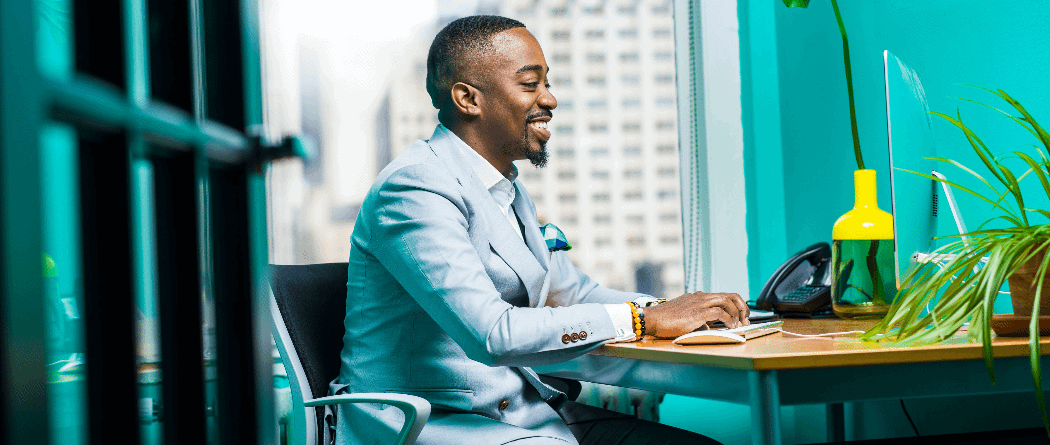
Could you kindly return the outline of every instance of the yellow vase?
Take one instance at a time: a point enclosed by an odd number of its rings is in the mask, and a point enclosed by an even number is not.
[[[855,189],[855,207],[839,218],[833,227],[832,262],[832,303],[835,314],[844,318],[869,318],[880,317],[886,313],[896,294],[896,282],[894,268],[893,216],[877,207],[876,170],[865,169],[854,171]]]

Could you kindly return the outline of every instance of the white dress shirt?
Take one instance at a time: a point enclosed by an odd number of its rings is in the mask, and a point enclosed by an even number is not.
[[[478,176],[513,229],[524,241],[524,237],[518,224],[517,217],[512,205],[517,193],[513,183],[519,174],[517,168],[512,164],[512,170],[508,178],[500,172],[478,153],[442,124],[439,128],[447,132],[474,171]],[[633,327],[633,315],[628,304],[604,304],[612,322],[617,335],[611,342],[632,341],[636,339]],[[643,307],[646,303],[656,300],[651,297],[640,297],[634,301]]]

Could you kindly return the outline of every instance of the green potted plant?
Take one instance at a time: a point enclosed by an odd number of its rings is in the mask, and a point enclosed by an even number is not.
[[[1044,424],[1050,436],[1050,427],[1042,391],[1038,343],[1040,330],[1050,331],[1050,318],[1044,318],[1044,327],[1039,325],[1040,315],[1050,316],[1050,285],[1046,278],[1050,256],[1045,254],[1050,243],[1050,210],[1028,207],[1020,184],[1024,179],[1037,180],[1039,188],[1050,200],[1050,136],[1019,102],[1003,91],[984,89],[1007,103],[1020,116],[1015,116],[999,108],[973,101],[1001,113],[1033,135],[1039,143],[1028,148],[996,154],[964,123],[958,110],[955,116],[932,112],[961,130],[987,172],[983,174],[952,159],[927,158],[960,168],[980,182],[977,190],[921,172],[909,172],[943,183],[974,196],[991,205],[994,212],[975,232],[945,238],[960,238],[932,252],[934,265],[914,268],[902,281],[900,291],[885,317],[861,337],[869,341],[902,345],[930,344],[948,338],[969,321],[968,335],[971,341],[982,341],[984,357],[991,380],[995,382],[991,342],[993,325],[1007,317],[1027,323],[1032,374],[1036,398]],[[1008,282],[1015,314],[1011,316],[993,315],[994,303],[1003,284]]]

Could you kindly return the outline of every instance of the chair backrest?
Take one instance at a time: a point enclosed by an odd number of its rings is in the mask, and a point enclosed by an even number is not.
[[[327,396],[329,382],[338,376],[340,365],[340,354],[343,343],[345,310],[348,275],[348,263],[330,263],[307,265],[270,265],[274,339],[282,356],[289,379],[294,408],[303,410],[293,413],[293,418],[303,418],[304,426],[295,425],[296,430],[305,428],[306,435],[301,443],[316,444],[324,427],[323,423],[324,407],[303,408],[302,401]]]

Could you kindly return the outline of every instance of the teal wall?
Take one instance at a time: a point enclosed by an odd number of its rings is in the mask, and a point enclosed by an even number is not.
[[[840,36],[829,0],[812,0],[808,9],[786,8],[780,0],[739,0],[742,102],[748,209],[749,284],[756,292],[787,255],[818,241],[830,241],[834,221],[852,207],[854,158]],[[987,109],[955,98],[972,98],[1004,108],[1006,104],[966,83],[1003,90],[1018,99],[1046,127],[1050,123],[1050,31],[1050,1],[904,0],[859,1],[842,0],[839,6],[849,35],[859,132],[866,165],[878,170],[879,206],[889,212],[890,204],[882,51],[890,50],[918,72],[932,110],[953,114],[958,107],[966,121],[995,153],[1029,149],[1037,141],[1016,124]],[[970,398],[908,400],[908,410],[924,434],[1034,427],[1040,425],[1032,396],[985,396],[976,404]],[[898,437],[912,434],[897,400],[853,405],[854,413],[880,413],[853,424],[854,438]],[[959,131],[937,117],[933,123],[937,154],[976,167],[979,163]],[[973,230],[989,216],[989,205],[956,193],[969,230]],[[748,410],[740,409],[741,421],[721,423],[729,443],[744,443],[736,432],[746,430]],[[823,413],[799,408],[785,428],[798,424],[823,425]],[[938,233],[955,234],[949,210],[942,198]],[[1033,179],[1025,181],[1028,198],[1043,194]],[[965,174],[953,167],[937,167],[955,181]],[[997,312],[1009,311],[1009,302],[997,305]],[[1048,208],[1045,195],[1033,206]],[[973,406],[985,407],[975,417]]]
[[[751,286],[758,289],[786,256],[816,241],[829,241],[834,220],[852,207],[854,161],[840,37],[829,0],[813,0],[808,9],[787,8],[779,1],[740,0],[741,55],[748,193],[749,269]],[[1042,123],[1050,127],[1050,55],[1050,34],[1044,26],[1050,22],[1050,2],[1037,0],[998,2],[969,0],[887,1],[840,1],[840,9],[849,35],[859,132],[866,165],[878,170],[880,208],[890,211],[887,144],[882,53],[887,48],[919,72],[931,110],[953,114],[958,107],[967,123],[996,153],[1030,148],[1036,141],[1019,126],[991,110],[956,99],[962,96],[1005,108],[1005,103],[967,84],[1003,89],[1021,102]],[[933,124],[938,156],[949,157],[976,168],[979,163],[959,131],[937,117]],[[976,229],[989,215],[990,207],[974,198],[956,193],[969,230]],[[1046,198],[1033,177],[1027,181],[1028,197],[1037,197],[1035,207],[1047,208]],[[947,207],[942,199],[940,234],[956,233]],[[952,179],[962,179],[965,173],[954,167],[938,168]],[[774,242],[782,234],[783,244]]]

